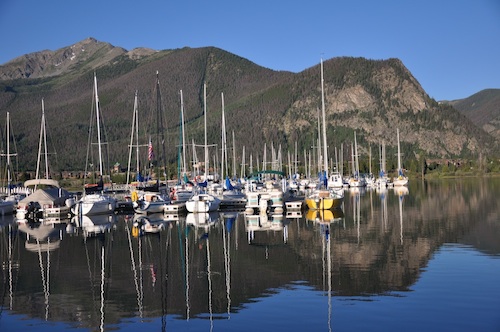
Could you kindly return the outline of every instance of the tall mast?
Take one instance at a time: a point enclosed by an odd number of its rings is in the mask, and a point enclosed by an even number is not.
[[[328,177],[328,162],[327,153],[326,124],[325,106],[324,95],[324,88],[323,67],[323,61],[321,57],[321,86],[322,108],[322,119],[323,127],[322,125],[323,137],[323,160],[324,166],[325,176]]]
[[[98,146],[99,166],[99,173],[101,177],[103,176],[102,161],[102,151],[101,140],[100,123],[100,119],[99,100],[98,95],[97,80],[95,72],[94,75],[94,88],[96,108],[97,133],[98,137]]]
[[[161,165],[157,165],[163,169],[163,173],[166,181],[167,181],[165,154],[166,156],[165,145],[163,121],[163,111],[161,93],[160,88],[159,73],[160,72],[156,71],[156,77],[157,75],[156,84],[156,95],[157,99],[156,103],[157,107],[156,113],[157,117],[157,146],[161,148],[161,156],[156,158],[159,162],[161,159]]]
[[[206,83],[204,83],[204,152],[205,172],[205,180],[207,180],[209,162],[208,158],[207,139],[207,116],[206,87]]]
[[[139,156],[138,133],[138,112],[137,93],[137,89],[135,93],[134,104],[133,114],[132,127],[132,131],[131,131],[129,155],[127,177],[127,184],[129,184],[130,176],[130,165],[132,157],[132,150],[135,146],[136,150],[136,171],[138,175],[140,171]],[[136,143],[135,145],[133,144],[134,140],[134,133],[135,135]],[[136,178],[138,178],[137,175]]]
[[[397,128],[397,134],[398,150],[398,173],[401,169],[401,156],[400,147],[399,132],[399,128]]]
[[[7,146],[7,151],[6,155],[7,159],[7,178],[8,186],[7,184],[8,195],[12,194],[11,193],[11,184],[12,180],[11,167],[11,156],[17,156],[17,153],[11,154],[10,151],[10,112],[7,112],[7,125],[6,136],[7,142],[6,140]]]
[[[185,138],[185,134],[184,121],[185,123],[184,116],[184,110],[183,95],[182,90],[180,90],[181,106],[181,122],[182,142],[182,148],[183,152],[182,156],[183,170],[183,174],[184,176],[187,172],[186,159],[186,151]]]
[[[236,158],[235,137],[234,130],[232,130],[232,134],[233,148],[233,166],[233,179],[237,178],[236,177]]]
[[[222,181],[225,177],[224,174],[227,173],[227,153],[226,146],[227,140],[226,136],[225,117],[224,100],[224,96],[223,92],[221,92],[221,96],[222,116],[222,125],[221,146],[221,177]]]

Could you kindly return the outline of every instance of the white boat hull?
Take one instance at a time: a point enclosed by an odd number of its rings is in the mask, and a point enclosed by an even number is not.
[[[158,202],[135,202],[133,203],[134,209],[135,212],[139,214],[147,214],[164,213],[165,211],[165,206],[168,202],[160,201]]]
[[[203,195],[196,195],[186,202],[186,211],[193,213],[203,213],[216,211],[219,209],[220,201],[219,199],[211,195],[201,194]]]
[[[116,207],[116,200],[108,196],[101,195],[95,194],[85,196],[74,205],[71,210],[73,214],[78,215],[89,215],[106,214],[113,213]]]

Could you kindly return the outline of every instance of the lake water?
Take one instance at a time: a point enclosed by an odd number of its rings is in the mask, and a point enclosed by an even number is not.
[[[278,216],[246,216],[240,212],[224,212],[201,216],[189,215],[164,219],[151,215],[147,220],[121,215],[79,220],[67,224],[43,225],[16,224],[11,217],[3,217],[0,224],[1,276],[0,331],[158,331],[364,331],[500,331],[500,179],[459,179],[409,183],[408,191],[346,191],[343,210],[324,214],[307,213]]]

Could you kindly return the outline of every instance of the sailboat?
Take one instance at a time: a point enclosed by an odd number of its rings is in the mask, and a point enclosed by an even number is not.
[[[87,215],[106,214],[113,213],[116,207],[116,199],[103,193],[103,187],[100,192],[96,191],[90,194],[85,193],[83,197],[74,204],[71,209],[71,212],[76,215]],[[100,126],[101,125],[100,112],[96,74],[94,72],[94,87],[93,92],[95,99],[95,109],[97,130],[99,170],[99,174],[102,181],[103,171],[103,163],[102,148]],[[92,131],[88,132],[91,136]],[[91,144],[90,139],[89,140],[89,144]]]
[[[336,208],[340,207],[343,201],[343,191],[328,190],[327,184],[323,190],[321,187],[305,198],[305,203],[309,209],[318,210],[322,210]],[[322,178],[327,182],[328,176],[328,160],[327,153],[326,130],[326,121],[324,95],[323,63],[321,58],[321,88],[322,110],[322,129],[323,143],[322,141],[323,149],[323,171]]]
[[[73,203],[72,196],[69,192],[60,187],[58,181],[50,178],[48,159],[44,105],[44,101],[42,98],[42,112],[40,136],[37,165],[36,174],[35,179],[24,181],[24,188],[33,187],[33,192],[18,202],[16,213],[17,219],[53,218],[67,218],[70,211],[70,207]],[[45,162],[45,179],[40,176],[41,171],[40,169],[42,155],[44,156]]]
[[[195,213],[203,213],[217,211],[219,208],[221,201],[218,197],[213,195],[206,193],[200,193],[193,195],[190,199],[186,201],[186,208],[188,212]],[[204,84],[204,122],[205,140],[204,144],[205,154],[205,174],[204,178],[206,183],[208,180],[208,156],[207,133],[207,120],[206,97],[206,84]]]
[[[180,141],[178,155],[178,183],[171,189],[170,194],[170,198],[172,203],[183,203],[193,196],[193,183],[188,179],[187,174],[186,151],[186,144],[184,124],[184,109],[183,94],[182,90],[179,91],[180,97],[180,104],[181,108],[180,113]]]
[[[7,118],[6,122],[7,132],[6,137],[7,153],[1,155],[6,157],[7,161],[6,165],[7,179],[7,195],[5,199],[0,199],[0,215],[8,215],[13,213],[16,203],[16,198],[11,196],[11,189],[12,175],[10,161],[12,156],[16,156],[18,154],[10,154],[10,121],[9,112],[7,112]]]
[[[399,128],[397,128],[397,135],[398,151],[397,155],[398,161],[398,167],[397,171],[398,173],[397,177],[393,177],[393,185],[396,186],[404,186],[408,185],[408,179],[405,175],[402,168],[401,159],[400,143],[399,134]]]
[[[148,181],[145,181],[140,171],[140,162],[138,130],[139,123],[138,116],[138,109],[137,92],[136,90],[134,101],[134,108],[131,139],[130,143],[127,180],[130,175],[130,166],[132,158],[132,151],[135,146],[136,150],[136,176],[137,182],[134,182],[132,186],[134,189],[131,194],[132,206],[135,212],[141,214],[163,213],[165,209],[165,204],[169,204],[169,199],[163,194],[159,192],[158,181],[153,181],[152,187],[148,186]],[[153,156],[151,139],[148,145],[148,158],[151,162]],[[133,143],[135,135],[135,145]]]
[[[380,170],[378,178],[376,180],[376,184],[379,189],[386,189],[389,183],[389,180],[386,173],[386,156],[385,143],[383,140],[380,150]]]
[[[357,145],[356,132],[354,132],[354,144],[352,156],[353,166],[353,173],[348,182],[350,187],[364,187],[366,184],[365,180],[361,175],[359,169],[359,163],[358,150]]]

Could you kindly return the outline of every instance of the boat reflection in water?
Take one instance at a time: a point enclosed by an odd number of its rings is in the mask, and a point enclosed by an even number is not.
[[[219,216],[219,212],[201,212],[197,213],[187,213],[186,218],[186,222],[187,224],[196,228],[208,228],[214,225],[216,221],[218,221]]]
[[[273,238],[277,233],[283,232],[282,237],[282,242],[287,244],[288,238],[288,228],[289,220],[284,218],[283,214],[273,214],[262,213],[258,214],[245,214],[245,222],[248,244],[256,244],[260,243],[267,244],[271,244],[275,242]],[[260,233],[262,236],[257,242],[256,238],[256,233]]]
[[[37,254],[44,297],[44,305],[45,313],[44,318],[46,322],[49,318],[49,316],[51,281],[50,275],[51,267],[51,253],[60,247],[61,241],[65,232],[66,224],[64,223],[52,223],[41,221],[33,222],[35,221],[18,220],[18,230],[26,234],[25,249],[30,252]]]
[[[322,224],[328,224],[342,221],[344,217],[344,213],[342,209],[335,209],[331,210],[308,210],[306,215],[306,219],[309,221],[313,221]]]
[[[71,220],[72,224],[83,232],[83,237],[89,237],[98,236],[110,231],[114,225],[116,221],[116,214],[99,214],[97,215],[75,215]]]
[[[169,224],[169,220],[165,219],[165,215],[162,213],[156,213],[148,215],[140,214],[135,214],[133,220],[133,229],[132,231],[134,236],[136,237],[139,235],[148,234],[152,234],[157,233],[167,228]]]

